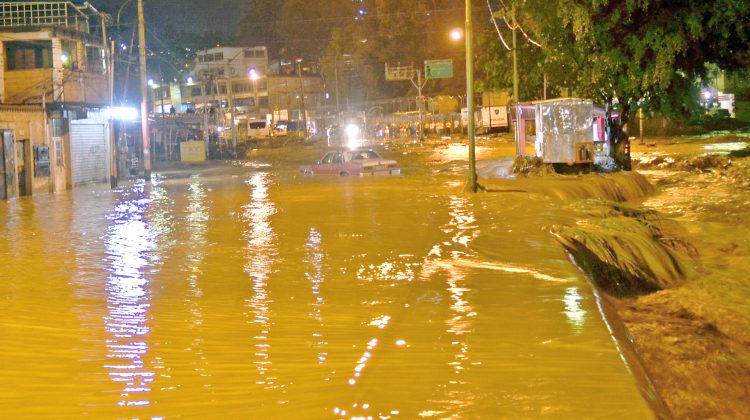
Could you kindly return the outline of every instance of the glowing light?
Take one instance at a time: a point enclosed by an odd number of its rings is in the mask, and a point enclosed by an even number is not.
[[[579,330],[584,326],[586,317],[586,310],[582,309],[581,302],[583,299],[575,286],[567,289],[566,293],[563,299],[565,306],[565,314],[569,322],[575,329]]]
[[[345,131],[346,135],[351,139],[352,138],[356,138],[360,135],[361,131],[359,127],[355,124],[350,124],[346,126]]]
[[[67,54],[66,53],[62,53],[60,57],[61,61],[64,63],[66,63],[67,62],[69,58]]]
[[[148,79],[147,84],[149,86],[154,86],[155,83],[153,79]]]
[[[450,33],[450,38],[454,41],[458,41],[462,39],[463,37],[463,31],[462,31],[459,29],[453,29]]]
[[[187,79],[187,84],[190,85],[194,84],[194,80],[192,76],[189,76]]]
[[[249,78],[253,81],[254,81],[258,80],[260,76],[255,68],[250,68],[248,72]]]
[[[705,90],[703,94],[704,98],[707,100],[711,99],[712,95],[711,91],[709,90]]]
[[[139,114],[137,109],[128,107],[114,107],[109,109],[109,113],[110,117],[115,120],[125,120],[130,121],[139,119]]]

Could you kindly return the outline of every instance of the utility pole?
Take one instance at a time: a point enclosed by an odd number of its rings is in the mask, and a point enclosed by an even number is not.
[[[465,40],[467,95],[468,125],[469,169],[468,180],[466,190],[474,193],[478,191],[476,168],[475,143],[475,118],[474,116],[475,110],[473,86],[474,73],[473,52],[473,32],[472,15],[471,0],[465,0]]]
[[[233,85],[231,77],[227,78],[228,100],[228,104],[230,108],[231,127],[232,131],[233,153],[235,159],[237,156],[237,151],[236,147],[237,143],[237,132],[235,122],[235,112],[233,90]]]
[[[418,135],[420,142],[424,140],[424,132],[423,128],[424,126],[423,107],[423,103],[422,90],[424,86],[422,82],[422,69],[417,69],[417,85],[418,93],[417,102],[419,117],[419,122]]]
[[[209,152],[209,123],[208,118],[207,87],[208,79],[204,75],[201,79],[201,94],[203,101],[203,120],[202,124],[204,143],[205,143],[204,148],[205,148],[206,160],[208,160]]]
[[[301,96],[301,116],[303,124],[303,128],[304,138],[308,137],[307,136],[307,121],[306,117],[304,84],[302,76],[302,59],[297,59],[298,69],[298,77],[300,86]]]
[[[517,49],[517,34],[516,11],[515,1],[512,6],[511,16],[512,30],[512,49],[513,71],[513,100],[514,104],[519,104],[519,87],[518,72]],[[524,155],[524,151],[520,150],[520,144],[518,136],[521,134],[516,132],[515,138],[516,154],[517,156]],[[517,127],[513,127],[516,129],[517,132]]]
[[[139,57],[140,79],[141,101],[141,114],[142,140],[144,167],[144,180],[149,183],[151,179],[151,160],[149,134],[148,119],[149,114],[148,109],[147,77],[146,52],[145,19],[144,15],[143,0],[138,0],[138,18],[139,40]]]
[[[117,187],[116,148],[116,142],[114,136],[114,121],[111,112],[113,106],[114,80],[113,58],[114,46],[114,41],[110,44],[107,35],[107,14],[100,14],[102,29],[102,41],[105,54],[106,72],[108,85],[109,101],[109,107],[110,109],[108,125],[110,156],[110,184],[113,189]]]
[[[338,64],[338,53],[335,58],[335,65],[334,69],[335,79],[335,90],[336,110],[336,119],[338,119],[340,113],[339,90]]]

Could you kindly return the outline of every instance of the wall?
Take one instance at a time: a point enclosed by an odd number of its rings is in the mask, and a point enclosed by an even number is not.
[[[41,97],[43,92],[49,90],[52,84],[52,69],[34,69],[32,70],[17,70],[4,72],[5,96],[5,103],[15,104],[28,103],[41,103]]]
[[[51,191],[51,176],[47,177],[37,177],[33,175],[33,145],[45,144],[44,131],[44,115],[41,107],[35,106],[4,106],[0,105],[0,128],[13,130],[16,143],[20,140],[28,140],[29,144],[26,149],[27,153],[31,152],[29,160],[30,165],[27,169],[31,175],[31,194],[46,193]],[[54,162],[50,161],[50,168],[52,171],[55,167]],[[64,176],[64,172],[60,172],[59,176]],[[50,145],[48,140],[47,144]]]

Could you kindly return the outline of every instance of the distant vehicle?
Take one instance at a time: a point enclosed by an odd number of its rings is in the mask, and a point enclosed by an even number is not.
[[[345,176],[357,176],[400,175],[400,169],[396,161],[385,159],[378,154],[375,150],[367,148],[359,148],[352,150],[341,150],[331,151],[327,153],[317,162],[310,166],[301,167],[300,171],[306,174],[323,174]]]
[[[263,120],[261,121],[250,121],[247,126],[248,130],[248,138],[266,138],[271,136],[271,129],[270,125],[267,121]]]
[[[507,108],[504,106],[486,106],[481,108],[481,123],[478,131],[485,133],[495,132],[509,129],[508,114]]]
[[[342,135],[339,126],[335,125],[331,125],[326,128],[327,143],[329,147],[340,146],[342,145]]]

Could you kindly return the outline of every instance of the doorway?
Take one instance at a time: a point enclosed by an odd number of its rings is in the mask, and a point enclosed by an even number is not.
[[[16,196],[16,181],[15,158],[13,132],[9,130],[0,130],[0,199],[8,199]]]
[[[29,161],[30,155],[29,151],[27,149],[30,143],[28,140],[21,140],[16,142],[16,157],[18,180],[18,192],[19,196],[24,196],[31,195],[31,165]]]

